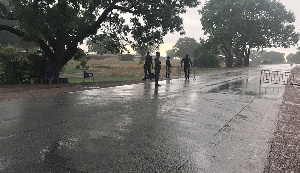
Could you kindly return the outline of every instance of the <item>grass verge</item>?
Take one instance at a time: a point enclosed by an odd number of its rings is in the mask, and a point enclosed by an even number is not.
[[[106,77],[96,77],[95,76],[94,81],[93,80],[93,78],[87,79],[84,80],[84,82],[102,82],[119,81],[129,81],[136,80],[140,80],[143,78],[140,76],[120,76],[114,77],[108,76]],[[69,83],[82,83],[83,81],[83,78],[81,77],[69,77],[68,79]]]

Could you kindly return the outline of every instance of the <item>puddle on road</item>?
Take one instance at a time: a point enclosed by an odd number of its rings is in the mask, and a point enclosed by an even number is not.
[[[221,79],[225,77],[223,76],[239,76],[243,75],[243,72],[241,71],[231,71],[233,72],[228,72],[216,74],[210,75],[208,77],[210,80],[215,79]]]
[[[235,71],[231,72],[229,72],[223,73],[227,76],[238,76],[243,74],[243,72],[241,71]]]
[[[259,87],[259,95],[263,95],[271,93],[279,93],[283,91],[284,89],[284,87]]]
[[[69,138],[71,139],[61,140],[60,140],[47,147],[40,152],[41,154],[42,161],[47,162],[47,159],[52,158],[48,156],[53,156],[53,154],[59,151],[64,149],[68,150],[73,149],[78,142],[78,139],[74,138]]]
[[[232,82],[228,82],[218,86],[208,91],[208,93],[225,93],[229,94],[246,95],[254,96],[261,95],[272,94],[276,94],[282,92],[284,89],[285,88],[280,86],[276,87],[266,87],[260,86],[249,88],[248,83],[248,78],[245,78],[245,79]]]
[[[246,80],[239,80],[232,82],[225,83],[208,91],[208,93],[220,93],[224,92],[235,93],[239,94],[243,93],[243,88],[247,88],[248,79],[244,79]],[[247,94],[247,92],[244,93]]]

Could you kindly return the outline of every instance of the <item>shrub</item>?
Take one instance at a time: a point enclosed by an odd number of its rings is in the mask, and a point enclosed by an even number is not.
[[[0,47],[0,56],[1,76],[1,83],[4,84],[17,84],[26,83],[27,80],[28,82],[28,78],[27,63],[25,59],[19,55],[18,51],[14,48],[10,47]]]
[[[29,54],[25,56],[21,56],[20,54],[15,48],[11,47],[0,47],[0,83],[1,85],[6,84],[10,85],[11,84],[23,84],[28,83],[30,82],[30,78],[43,78],[44,76],[44,70],[47,63],[47,59],[45,59],[42,55],[37,52]]]
[[[78,62],[79,62],[79,65],[76,66],[76,69],[82,69],[80,68],[88,70],[89,68],[89,66],[87,66],[87,63],[90,59],[91,58],[87,55],[85,53],[82,49],[79,49],[77,53],[75,55],[73,59]]]
[[[48,60],[39,52],[33,52],[26,56],[27,66],[28,74],[29,78],[44,78],[45,74],[45,69],[48,62]]]
[[[199,46],[194,53],[194,58],[195,56],[194,63],[193,61],[194,66],[205,68],[214,68],[219,67],[219,62],[216,55],[210,51],[208,51],[202,48],[202,46]]]

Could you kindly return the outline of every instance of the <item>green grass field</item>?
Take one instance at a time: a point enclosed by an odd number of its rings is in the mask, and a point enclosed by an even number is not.
[[[99,60],[95,60],[93,59],[88,61],[87,65],[89,66],[89,69],[76,69],[76,67],[79,63],[73,60],[69,61],[67,65],[64,68],[61,74],[61,77],[68,78],[69,83],[83,83],[83,77],[82,70],[85,70],[94,74],[94,81],[91,79],[85,79],[85,82],[92,82],[115,81],[119,81],[140,80],[143,78],[144,74],[143,64],[139,64],[139,59],[135,59],[134,61],[120,61],[116,58],[109,58],[111,59]],[[181,77],[183,74],[183,70],[180,66],[180,60],[172,60],[171,63],[173,67],[171,74],[172,77],[178,77],[181,69]],[[216,69],[193,68],[197,74],[211,71]],[[166,61],[162,60],[161,78],[164,78],[165,74],[165,62]]]
[[[87,79],[84,80],[84,82],[100,82],[117,81],[127,81],[136,80],[140,80],[143,78],[140,76],[129,76],[111,77],[107,76],[109,77],[94,77],[94,81],[93,78]],[[69,83],[82,83],[83,81],[83,78],[77,77],[71,77],[69,78],[68,79]]]

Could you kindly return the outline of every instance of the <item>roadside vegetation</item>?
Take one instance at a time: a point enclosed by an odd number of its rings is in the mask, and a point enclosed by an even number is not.
[[[68,78],[68,83],[82,83],[83,81],[88,82],[119,81],[142,80],[144,73],[143,66],[140,62],[139,56],[132,61],[122,61],[117,58],[109,58],[101,60],[92,59],[84,60],[84,62],[76,60],[72,60],[67,63],[63,68],[60,75],[61,78]],[[30,84],[30,78],[44,78],[44,69],[47,64],[42,57],[42,54],[38,51],[33,52],[29,52],[25,54],[21,54],[16,48],[9,46],[0,46],[0,84],[12,85],[13,84]],[[176,59],[171,61],[173,67],[171,75],[173,78],[178,77],[183,73],[180,67],[180,59]],[[195,67],[193,72],[197,73],[201,73],[209,71],[214,70],[214,68],[197,68]],[[89,79],[83,79],[83,70],[94,74],[94,77]],[[165,73],[165,68],[166,64],[164,59],[162,59],[162,64],[161,77],[163,80]]]
[[[179,32],[181,36],[185,34],[181,14],[186,13],[188,8],[199,8],[200,1],[196,0],[184,1],[180,0],[166,1],[131,0],[117,1],[99,1],[95,2],[74,0],[72,2],[66,1],[54,1],[0,0],[0,84],[12,84],[29,83],[32,78],[43,78],[50,73],[54,83],[59,82],[59,78],[69,77],[69,82],[80,82],[82,75],[82,70],[86,70],[95,74],[94,81],[113,80],[129,80],[140,79],[143,75],[143,59],[147,51],[153,53],[157,51],[162,43],[165,35],[169,33]],[[296,44],[299,40],[299,33],[294,30],[295,15],[286,9],[284,5],[278,1],[262,0],[229,0],[225,1],[211,0],[206,2],[198,10],[203,32],[208,35],[207,39],[202,38],[198,40],[188,37],[179,38],[173,48],[165,53],[173,59],[173,75],[177,73],[180,77],[179,59],[188,54],[193,60],[195,66],[201,69],[215,69],[226,66],[228,68],[249,66],[252,60],[257,63],[265,62],[270,63],[286,63],[285,55],[274,52],[266,52],[260,54],[265,48],[278,47],[287,48]],[[128,53],[127,45],[131,47],[136,53],[140,55],[140,59],[129,62],[124,62],[117,59],[93,60],[78,46],[86,43],[90,51],[100,55],[107,54],[119,55]],[[288,62],[298,62],[298,54],[287,56]],[[164,59],[161,75],[164,76]]]
[[[132,61],[121,61],[115,58],[108,58],[110,59],[98,60],[89,60],[87,63],[88,69],[76,69],[76,66],[80,63],[73,60],[68,62],[62,71],[61,77],[69,78],[68,79],[70,83],[79,83],[83,82],[83,77],[82,70],[86,70],[89,72],[93,73],[94,77],[89,79],[85,79],[86,82],[92,82],[115,81],[121,81],[140,80],[144,77],[144,73],[143,64],[140,64],[140,58],[137,58]],[[173,66],[171,74],[171,78],[176,78],[183,74],[183,70],[180,66],[180,60],[171,60],[172,66]],[[197,74],[204,73],[219,69],[220,68],[205,68],[193,67],[192,72]],[[166,64],[164,60],[162,60],[161,80],[165,78],[165,70]]]

